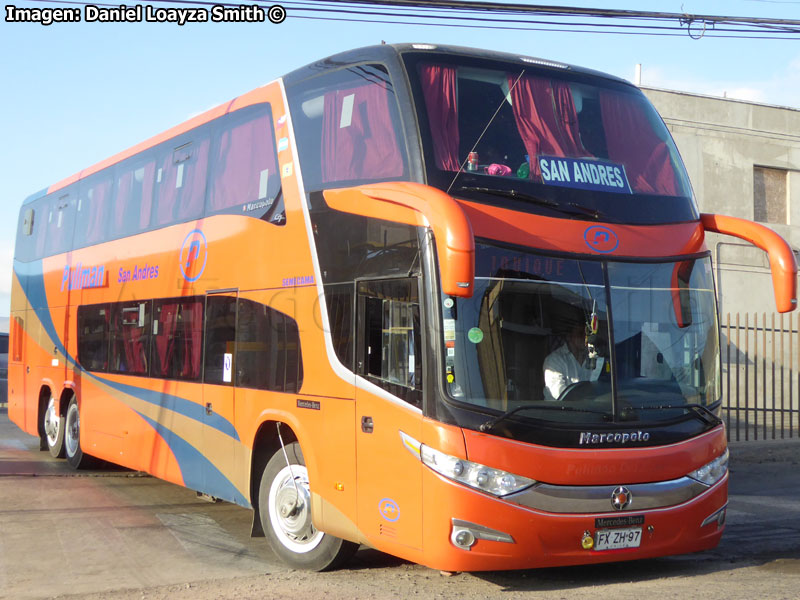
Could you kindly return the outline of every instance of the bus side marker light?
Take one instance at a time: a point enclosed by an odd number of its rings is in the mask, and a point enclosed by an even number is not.
[[[593,549],[594,545],[594,540],[590,532],[587,529],[583,534],[581,541],[581,547],[585,550],[589,550]]]
[[[338,491],[344,491],[345,487],[343,483],[339,482],[338,481],[335,485],[335,489]]]

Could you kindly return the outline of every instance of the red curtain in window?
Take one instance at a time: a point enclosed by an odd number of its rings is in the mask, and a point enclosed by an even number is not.
[[[145,348],[142,339],[143,328],[132,325],[122,325],[121,322],[118,326],[122,328],[124,350],[127,368],[127,371],[133,374],[147,374]]]
[[[260,199],[262,173],[266,171],[271,180],[278,177],[275,153],[272,143],[271,128],[267,114],[259,118],[239,125],[221,134],[213,161],[213,179],[210,192],[210,211],[217,211],[248,202]]]
[[[631,95],[602,90],[599,95],[603,126],[605,130],[609,158],[624,165],[631,188],[636,192],[669,195],[676,195],[676,180],[668,148],[665,142],[656,135],[640,101]]]
[[[199,379],[202,350],[202,314],[203,306],[201,302],[197,301],[190,301],[182,305],[182,321],[184,345],[184,362],[181,368],[180,373],[181,377],[192,379]]]
[[[577,157],[589,155],[580,142],[576,109],[568,84],[535,77],[522,76],[518,82],[514,76],[509,76],[509,83],[513,112],[519,132],[531,161],[532,173],[538,173],[538,164],[535,158],[542,155],[564,157]]]
[[[175,333],[178,321],[178,303],[162,304],[159,319],[159,326],[158,333],[155,337],[155,343],[158,360],[154,361],[153,369],[157,371],[156,376],[167,377],[170,372],[170,366],[175,347],[174,343]]]
[[[456,68],[444,65],[423,65],[420,69],[420,80],[425,101],[433,144],[435,162],[437,167],[442,170],[455,171],[459,169],[458,151],[459,145],[458,115],[456,81]]]
[[[355,88],[331,91],[325,94],[322,130],[321,161],[323,182],[343,181],[355,179],[375,179],[397,177],[403,174],[403,162],[389,108],[390,95],[384,87],[376,84],[369,84]]]
[[[88,223],[84,242],[89,243],[95,243],[102,239],[105,233],[104,226],[106,208],[110,201],[110,193],[112,185],[111,180],[96,183],[91,189],[91,200],[86,193],[81,201],[81,212],[88,211]],[[79,240],[75,241],[79,243],[83,243]]]
[[[127,206],[131,201],[134,178],[134,172],[130,171],[122,174],[119,178],[117,192],[114,205],[113,226],[113,230],[114,234],[126,232],[125,214]]]
[[[154,187],[155,161],[145,164],[141,192],[142,196],[141,201],[141,208],[139,218],[139,231],[145,230],[149,225],[151,212],[153,201]]]
[[[155,225],[166,225],[179,221],[195,218],[199,218],[202,214],[208,163],[209,139],[194,142],[191,148],[184,151],[192,154],[183,161],[180,156],[176,157],[174,153],[170,153],[162,162],[162,178],[158,186],[156,221]]]

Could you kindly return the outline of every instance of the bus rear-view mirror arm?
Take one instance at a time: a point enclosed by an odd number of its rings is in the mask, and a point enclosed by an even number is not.
[[[432,228],[438,255],[442,290],[446,295],[468,298],[473,295],[475,259],[474,237],[471,225],[461,207],[453,198],[442,191],[422,184],[410,182],[389,182],[342,189],[327,190],[323,193],[329,208],[344,212],[379,219]]]
[[[747,241],[762,249],[768,254],[777,309],[781,313],[789,312],[797,308],[797,264],[794,253],[790,245],[779,235],[767,227],[754,222],[734,217],[705,213],[700,215],[704,230],[737,237]]]

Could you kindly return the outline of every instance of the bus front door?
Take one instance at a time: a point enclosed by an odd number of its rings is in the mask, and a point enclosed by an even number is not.
[[[422,542],[422,463],[404,447],[400,431],[420,440],[422,420],[421,406],[422,396],[421,373],[419,285],[417,278],[357,281],[358,295],[356,329],[356,369],[359,376],[356,391],[356,410],[358,494],[358,527],[380,549],[397,545],[420,549]]]

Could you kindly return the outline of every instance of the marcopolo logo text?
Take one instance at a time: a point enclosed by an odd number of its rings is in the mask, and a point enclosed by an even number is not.
[[[647,442],[650,438],[650,432],[635,431],[635,432],[602,433],[580,432],[579,444],[584,445],[625,444],[635,442]]]

